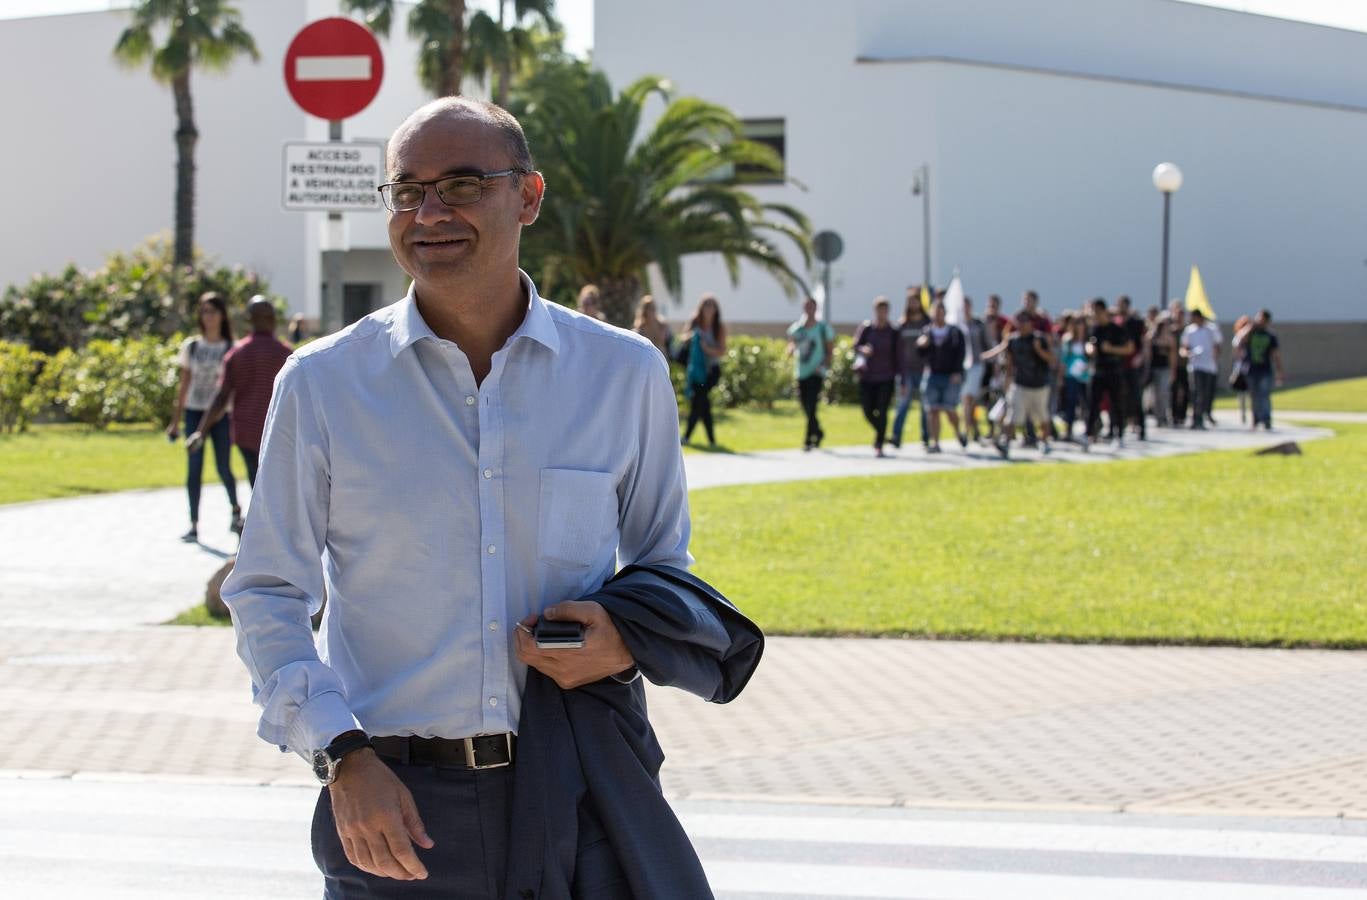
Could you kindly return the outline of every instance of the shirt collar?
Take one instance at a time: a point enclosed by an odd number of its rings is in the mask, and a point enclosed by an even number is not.
[[[504,346],[510,346],[522,337],[528,337],[540,343],[555,353],[559,352],[560,342],[557,327],[544,299],[539,296],[535,284],[525,272],[519,270],[520,278],[529,299],[527,311],[522,322]],[[414,287],[410,285],[409,291],[398,305],[391,330],[391,352],[395,358],[404,350],[421,339],[437,337],[420,313],[415,298]]]

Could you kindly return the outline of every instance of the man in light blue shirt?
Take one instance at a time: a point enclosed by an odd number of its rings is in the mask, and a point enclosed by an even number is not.
[[[623,564],[688,566],[689,519],[676,404],[665,360],[646,339],[544,301],[517,262],[521,229],[536,220],[545,188],[516,119],[493,104],[448,97],[417,110],[392,136],[388,152],[389,183],[381,187],[395,259],[414,280],[404,299],[294,353],[276,380],[253,499],[235,568],[223,588],[262,713],[260,737],[308,758],[324,785],[313,832],[328,897],[502,896],[501,829],[506,840],[509,775],[527,666],[537,667],[565,690],[610,677],[631,679],[634,660],[601,606],[576,599],[594,591]],[[524,629],[540,614],[587,625],[582,650],[538,650]],[[327,596],[317,647],[308,621]]]

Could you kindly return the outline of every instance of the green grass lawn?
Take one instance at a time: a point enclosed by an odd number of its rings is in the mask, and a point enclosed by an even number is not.
[[[70,425],[42,425],[20,434],[0,435],[0,504],[94,493],[172,486],[185,483],[186,457],[183,443],[170,444],[160,430],[150,426],[117,426],[103,432]],[[210,449],[206,454],[204,477],[207,486],[217,482]],[[245,469],[238,453],[233,453],[233,469],[245,485]]]
[[[1277,408],[1292,410],[1347,412],[1367,412],[1367,377],[1317,383],[1312,385],[1275,391],[1273,395],[1274,420]],[[1222,409],[1237,409],[1237,397],[1221,397],[1215,406]]]
[[[1258,457],[1244,451],[1097,465],[1007,467],[981,471],[733,487],[698,491],[691,497],[697,574],[715,583],[772,633],[914,635],[989,639],[1367,646],[1367,426],[1336,426],[1339,438],[1307,443],[1304,457]]]
[[[748,452],[761,450],[800,449],[805,435],[805,418],[797,401],[780,401],[772,410],[750,409],[714,410],[717,446],[714,450],[706,447],[706,435],[700,424],[695,430],[692,444],[684,452]],[[818,413],[827,446],[872,444],[873,430],[865,421],[858,405],[823,405]],[[904,441],[918,441],[920,436],[918,413],[919,407],[913,407],[908,419]]]

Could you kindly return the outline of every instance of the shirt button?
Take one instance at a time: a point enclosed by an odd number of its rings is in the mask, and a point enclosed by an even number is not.
[[[488,629],[492,632],[496,632],[499,626],[497,621],[491,621],[488,626]]]
[[[471,395],[467,395],[465,399],[466,406],[472,406],[475,402],[475,397]]]
[[[487,546],[487,553],[490,555],[494,555],[496,551],[495,545],[491,544]]]
[[[497,707],[498,703],[498,699],[495,697],[490,697],[488,702],[490,707]]]
[[[490,468],[485,468],[483,471],[483,477],[486,479],[491,479],[493,476],[493,470]]]

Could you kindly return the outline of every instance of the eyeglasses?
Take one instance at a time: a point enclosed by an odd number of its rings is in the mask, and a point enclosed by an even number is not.
[[[452,207],[477,203],[482,198],[487,181],[506,176],[519,176],[529,174],[528,170],[519,168],[510,169],[478,175],[465,175],[453,176],[432,181],[400,181],[383,184],[377,187],[384,205],[392,212],[410,211],[420,208],[424,201],[427,187],[434,187],[438,198],[446,205]]]

